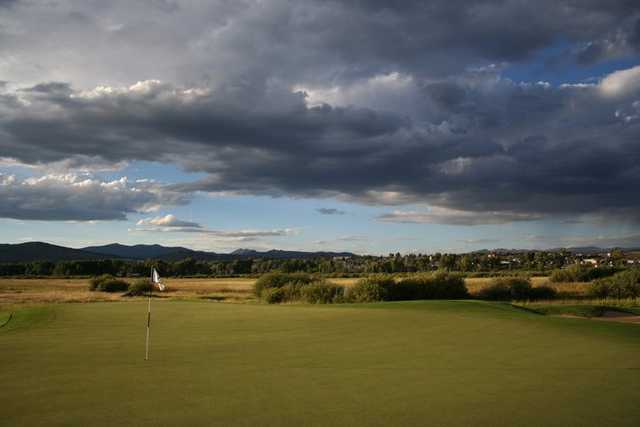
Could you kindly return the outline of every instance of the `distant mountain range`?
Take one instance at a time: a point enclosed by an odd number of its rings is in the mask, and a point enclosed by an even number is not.
[[[260,258],[273,259],[300,259],[320,257],[348,257],[356,255],[349,252],[327,252],[323,251],[315,252],[274,250],[262,251],[247,249],[238,249],[230,253],[219,253],[203,251],[198,251],[183,247],[169,247],[158,245],[136,245],[130,246],[115,243],[101,246],[92,246],[79,249],[69,248],[42,242],[29,242],[18,244],[0,244],[0,263],[7,262],[52,261],[112,259],[137,260],[154,259],[168,261],[175,261],[190,258],[207,261]],[[607,252],[614,248],[582,247],[564,248],[572,253],[593,254]],[[539,250],[509,249],[498,248],[475,251],[473,253],[495,253],[502,254],[538,251]],[[640,248],[620,248],[625,251],[640,251]],[[562,248],[556,248],[545,251],[558,251]]]
[[[73,260],[117,259],[136,260],[155,259],[169,261],[174,261],[189,258],[208,261],[259,258],[282,259],[299,259],[319,257],[351,256],[355,254],[348,252],[313,252],[276,250],[262,251],[257,251],[249,249],[239,249],[231,253],[220,253],[201,251],[197,251],[183,247],[167,247],[159,245],[135,245],[131,246],[114,243],[102,246],[93,246],[77,249],[64,247],[42,242],[30,242],[18,244],[0,244],[0,262],[58,261]]]
[[[0,262],[17,262],[43,260],[55,261],[74,260],[80,260],[97,259],[101,257],[100,255],[91,253],[80,249],[74,249],[41,242],[29,242],[20,244],[0,244]]]

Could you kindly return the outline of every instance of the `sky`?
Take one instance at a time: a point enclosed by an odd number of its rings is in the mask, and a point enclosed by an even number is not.
[[[464,252],[486,248],[548,248],[578,246],[640,246],[640,3],[634,0],[496,0],[492,1],[268,0],[0,0],[0,243],[43,241],[74,247],[120,242],[124,244],[154,243],[221,252],[239,248],[350,251],[362,254]]]

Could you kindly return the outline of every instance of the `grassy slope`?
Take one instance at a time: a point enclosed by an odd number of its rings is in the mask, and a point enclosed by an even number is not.
[[[0,424],[11,425],[342,425],[640,425],[640,327],[631,325],[545,317],[513,309],[507,305],[476,302],[425,302],[393,303],[364,306],[287,306],[231,305],[202,302],[154,301],[151,362],[142,361],[146,307],[144,303],[64,304],[17,313],[8,328],[0,328]]]
[[[571,315],[585,317],[598,317],[603,316],[605,312],[613,311],[629,315],[640,315],[640,308],[636,307],[621,307],[601,305],[585,304],[555,304],[533,303],[526,304],[526,308],[547,315]]]

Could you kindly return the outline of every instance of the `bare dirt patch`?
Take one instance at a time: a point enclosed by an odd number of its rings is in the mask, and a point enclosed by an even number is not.
[[[617,311],[609,310],[604,312],[602,316],[594,319],[599,320],[632,323],[640,324],[640,315],[635,315]]]

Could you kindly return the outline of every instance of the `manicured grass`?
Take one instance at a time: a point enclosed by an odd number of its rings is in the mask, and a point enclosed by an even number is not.
[[[146,302],[116,303],[61,304],[16,311],[9,328],[0,328],[0,425],[291,425],[344,425],[571,426],[640,426],[640,327],[635,325],[546,317],[501,304],[469,301],[448,302],[442,301],[327,306],[234,304],[155,300],[150,361],[143,361]]]

